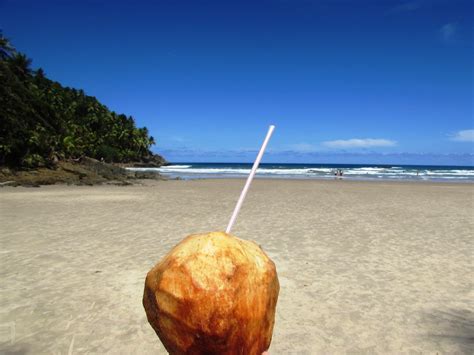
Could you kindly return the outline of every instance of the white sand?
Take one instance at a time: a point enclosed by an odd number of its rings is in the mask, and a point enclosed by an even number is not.
[[[276,263],[281,287],[271,354],[384,353],[474,353],[474,295],[473,291],[474,229],[474,184],[390,183],[372,182],[256,180],[251,189],[233,231],[239,237],[257,241]],[[164,348],[148,323],[141,303],[144,279],[147,272],[171,247],[190,233],[224,230],[245,180],[158,181],[144,186],[116,187],[108,186],[86,187],[51,186],[36,189],[18,188],[0,188],[0,270],[2,283],[0,297],[0,352],[20,354],[112,353],[137,354],[165,353]]]

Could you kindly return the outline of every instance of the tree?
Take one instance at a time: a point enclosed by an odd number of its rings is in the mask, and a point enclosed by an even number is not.
[[[5,38],[3,34],[0,30],[0,60],[4,60],[11,57],[15,54],[15,50],[11,45],[9,41],[6,37]]]
[[[32,72],[31,68],[30,68],[32,61],[32,60],[28,58],[25,54],[19,53],[15,53],[9,60],[11,68],[20,79],[25,80]]]
[[[150,155],[150,148],[154,141],[146,128],[137,128],[134,119],[111,111],[94,97],[86,95],[83,90],[64,87],[59,83],[48,79],[42,68],[35,71],[31,70],[31,60],[25,54],[17,53],[6,38],[1,35],[0,42],[0,164],[27,167],[50,164],[54,157],[73,158],[86,155],[98,159],[103,157],[112,162],[120,162],[140,160]]]

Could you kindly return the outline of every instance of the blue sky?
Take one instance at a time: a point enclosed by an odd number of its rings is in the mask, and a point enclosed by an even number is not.
[[[65,0],[50,1],[0,0],[0,27],[18,49],[33,58],[33,67],[43,67],[48,76],[66,85],[83,89],[115,111],[132,115],[139,126],[147,126],[158,143],[153,149],[172,161],[253,161],[269,124],[276,124],[276,129],[264,162],[355,163],[474,164],[473,69],[473,9],[471,1],[456,0],[410,1],[283,0],[249,1],[145,1]]]

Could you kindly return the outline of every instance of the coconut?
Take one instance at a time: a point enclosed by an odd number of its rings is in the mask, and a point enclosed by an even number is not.
[[[213,233],[190,235],[178,244],[147,274],[143,299],[143,303],[149,322],[170,354],[261,354],[269,348],[272,336],[279,285],[275,265],[256,243],[239,239],[223,232],[211,232]]]

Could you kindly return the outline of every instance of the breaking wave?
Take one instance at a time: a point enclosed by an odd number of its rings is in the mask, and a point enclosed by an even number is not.
[[[336,171],[341,170],[345,179],[363,180],[367,179],[408,180],[459,181],[474,182],[474,167],[414,166],[382,166],[368,165],[364,166],[336,165],[326,166],[322,165],[272,164],[262,164],[257,171],[257,177],[276,178],[325,179],[334,178]],[[198,178],[219,178],[242,177],[249,175],[252,164],[222,163],[188,163],[164,166],[159,168],[128,168],[135,171],[155,171],[167,176],[187,179]]]

